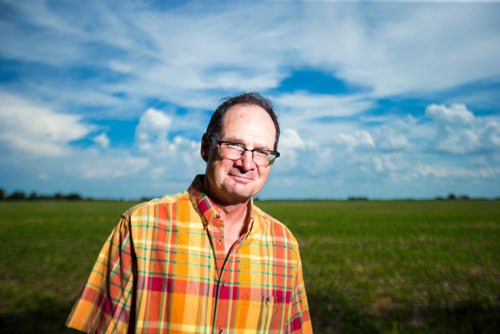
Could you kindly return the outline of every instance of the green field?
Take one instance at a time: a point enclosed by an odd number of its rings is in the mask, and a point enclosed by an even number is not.
[[[288,225],[300,242],[312,319],[316,333],[500,333],[500,201],[465,201],[282,201],[258,202],[259,206]],[[99,250],[121,212],[133,204],[129,202],[4,202],[0,204],[0,333],[73,333],[63,327],[65,320],[95,260]]]

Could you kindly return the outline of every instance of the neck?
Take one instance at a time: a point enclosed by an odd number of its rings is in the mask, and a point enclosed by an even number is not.
[[[222,212],[225,225],[225,229],[230,229],[233,234],[239,234],[244,232],[246,228],[246,223],[248,211],[248,207],[250,202],[250,198],[243,198],[239,200],[234,201],[230,201],[223,198],[219,198],[213,195],[211,191],[210,185],[206,176],[203,181],[204,190],[209,197],[212,201]]]
[[[245,201],[233,203],[229,203],[224,201],[221,201],[216,198],[212,197],[210,193],[207,194],[215,205],[221,210],[224,216],[224,220],[227,224],[236,225],[241,225],[242,227],[247,217],[248,207],[251,199],[246,199]]]
[[[246,233],[248,226],[248,221],[247,217],[248,213],[248,200],[247,204],[243,204],[218,206],[223,212],[224,228],[225,252],[227,254],[234,244],[240,237],[242,235]]]
[[[232,221],[244,219],[246,218],[248,208],[249,200],[248,201],[244,203],[240,203],[232,205],[223,205],[219,203],[216,203],[217,207],[223,211],[225,218],[225,220]]]

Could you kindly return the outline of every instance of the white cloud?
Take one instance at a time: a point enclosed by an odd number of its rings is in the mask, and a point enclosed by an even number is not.
[[[23,156],[49,157],[37,166],[47,182],[57,174],[50,171],[50,165],[67,165],[67,174],[76,179],[99,180],[141,176],[154,181],[154,187],[161,186],[202,170],[204,165],[199,156],[199,142],[190,139],[201,136],[208,109],[213,109],[221,97],[249,90],[260,90],[270,95],[275,103],[284,130],[280,146],[283,155],[273,168],[280,180],[292,180],[295,186],[321,183],[326,195],[333,187],[375,180],[383,184],[388,179],[395,183],[428,178],[453,179],[472,174],[476,166],[479,175],[496,180],[500,145],[500,121],[497,115],[475,114],[464,105],[443,105],[441,100],[411,117],[382,110],[379,97],[395,101],[409,97],[439,96],[436,92],[487,79],[494,83],[500,74],[498,20],[500,6],[488,4],[397,3],[295,2],[218,2],[214,3],[190,2],[156,9],[152,2],[93,2],[82,4],[39,1],[28,4],[17,1],[3,1],[10,14],[0,17],[0,56],[17,76],[12,87],[20,95],[0,94],[0,142],[17,154],[2,159],[25,161]],[[303,90],[281,91],[279,83],[297,69],[307,69],[329,74],[353,87],[362,87],[362,93],[325,94]],[[134,119],[141,116],[135,135],[135,145],[126,152],[116,151],[105,133],[92,134],[96,127],[85,123],[85,119]],[[76,149],[70,143],[88,136],[105,151]],[[168,111],[148,109],[150,100],[164,102]],[[383,113],[378,120],[371,121],[362,113],[375,109]],[[472,154],[485,160],[475,166],[469,164]],[[472,101],[485,98],[475,94],[459,101]],[[488,102],[498,95],[495,88],[490,88]],[[298,89],[308,89],[308,82],[299,82]],[[62,113],[65,109],[82,115]],[[51,101],[45,106],[36,101]]]
[[[454,104],[450,106],[432,104],[426,108],[426,114],[433,119],[436,125],[436,131],[433,146],[437,149],[446,152],[459,154],[487,148],[495,143],[495,139],[499,134],[499,129],[493,125],[485,128],[482,120],[478,120],[471,111],[468,110],[464,104]],[[480,141],[483,137],[487,142],[483,143]]]
[[[299,116],[303,119],[311,119],[330,116],[348,116],[357,114],[366,110],[373,106],[373,102],[365,96],[352,95],[346,96],[319,94],[313,94],[302,92],[278,95],[272,98],[275,103],[288,112],[292,112],[294,116]]]
[[[170,116],[162,111],[153,108],[149,108],[142,115],[136,128],[135,139],[135,144],[143,155],[147,156],[151,164],[155,166],[153,170],[149,175],[152,179],[168,179],[176,176],[181,170],[184,174],[190,171],[194,174],[202,172],[202,166],[199,151],[199,142],[193,141],[178,135],[169,140],[169,133],[173,124],[183,123],[182,117],[179,121],[177,116]]]
[[[93,180],[101,180],[116,179],[122,177],[126,177],[142,171],[150,164],[148,158],[131,156],[127,153],[114,152],[116,154],[98,155],[90,151],[83,154],[83,156],[88,158],[90,157],[94,157],[94,159],[79,160],[77,164],[73,163],[65,168],[68,174],[71,174],[77,171],[79,178]]]
[[[377,96],[391,96],[396,94],[430,92],[500,75],[500,64],[494,55],[500,53],[497,19],[499,7],[493,5],[393,3],[358,4],[322,2],[305,3],[249,2],[204,4],[196,2],[159,9],[144,3],[124,3],[117,6],[95,2],[83,5],[52,6],[50,2],[42,1],[30,6],[17,2],[8,3],[17,15],[17,21],[2,20],[0,27],[3,38],[0,53],[7,57],[54,65],[71,63],[98,66],[130,75],[119,83],[93,86],[98,92],[124,92],[136,98],[158,96],[180,105],[194,107],[209,107],[224,92],[273,89],[295,68],[310,68],[322,70],[349,82],[360,85]],[[329,98],[315,95],[313,101],[307,101],[306,107],[312,112],[324,111],[320,115],[351,115],[365,108],[371,101],[345,97],[332,102],[334,108],[322,109]],[[26,24],[35,25],[37,33],[26,33]],[[91,49],[87,45],[99,45],[109,52],[99,52],[99,48]],[[283,104],[287,106],[289,97],[282,96]],[[300,103],[300,95],[292,103]]]
[[[344,124],[343,117],[353,116],[361,113],[372,107],[374,104],[365,97],[360,95],[348,96],[341,96],[322,94],[313,94],[302,92],[297,93],[276,95],[271,97],[279,117],[280,123],[283,128],[293,129],[299,133],[301,137],[306,138],[309,142],[326,145],[338,138],[339,133],[350,131],[341,125]],[[288,138],[290,141],[294,138]]]
[[[374,147],[375,145],[372,135],[368,131],[360,130],[349,134],[341,134],[337,135],[339,141],[345,143],[350,151],[357,147]]]
[[[300,46],[299,56],[304,55],[302,62],[312,62],[318,67],[329,68],[344,80],[367,87],[372,87],[375,96],[387,96],[409,93],[425,93],[448,88],[469,82],[491,77],[500,74],[500,65],[492,55],[500,52],[497,18],[499,6],[472,6],[468,4],[423,4],[373,3],[356,5],[348,4],[327,4],[307,7],[303,20],[313,17],[307,24],[302,22],[298,26],[296,45]]]
[[[473,167],[451,166],[422,165],[417,165],[415,169],[418,176],[426,177],[445,178],[457,177],[460,178],[492,178],[500,176],[500,168],[496,167]]]
[[[153,108],[148,108],[139,119],[139,123],[136,128],[135,136],[136,144],[140,151],[152,157],[159,157],[169,156],[173,159],[178,158],[184,159],[186,163],[190,163],[193,152],[199,153],[199,143],[185,138],[178,135],[169,140],[169,133],[173,124],[185,123],[182,117],[168,115],[164,112]],[[189,156],[183,156],[187,151]]]
[[[167,141],[168,131],[172,123],[172,121],[170,117],[161,111],[151,108],[144,112],[140,119],[137,127],[135,136],[136,140],[136,143],[141,151],[149,151],[153,149],[161,149],[168,143]]]
[[[279,149],[281,156],[278,160],[286,161],[284,168],[279,168],[283,170],[285,169],[291,170],[305,160],[311,161],[315,159],[309,159],[309,156],[315,155],[315,151],[317,147],[315,143],[311,141],[307,141],[302,138],[297,130],[289,128],[284,128],[280,136],[280,140]]]
[[[109,67],[112,71],[124,73],[131,73],[133,69],[133,68],[132,64],[131,64],[118,60],[113,59],[109,61]]]
[[[303,133],[296,129],[285,129],[281,142],[285,147],[283,158],[276,167],[276,176],[280,181],[288,179],[292,175],[304,178],[315,176],[327,179],[336,174],[345,183],[361,184],[380,183],[393,185],[415,183],[411,186],[415,189],[438,179],[445,180],[449,182],[469,176],[473,180],[479,178],[492,180],[499,177],[496,166],[500,159],[498,143],[500,124],[496,116],[476,116],[461,103],[449,107],[442,105],[430,105],[425,116],[397,115],[369,118],[362,117],[329,122],[315,125],[317,135],[314,142],[309,139],[309,145],[304,139]],[[468,141],[467,131],[471,131],[474,138],[480,138],[476,145],[473,141]],[[467,155],[472,148],[475,153],[475,160]],[[464,150],[460,150],[454,146],[456,142],[460,142]],[[453,154],[447,158],[442,155],[443,151]],[[423,183],[418,186],[417,180]],[[367,128],[365,122],[371,124]],[[288,148],[286,142],[290,143]]]
[[[60,113],[53,110],[48,107],[36,104],[18,96],[6,93],[0,93],[0,139],[6,146],[32,154],[46,156],[59,156],[68,152],[68,144],[72,141],[80,139],[88,135],[95,127],[84,123],[81,116],[77,115]]]
[[[434,119],[438,123],[442,125],[447,127],[456,126],[467,126],[471,124],[474,120],[474,116],[472,112],[467,109],[465,105],[461,104],[454,104],[449,107],[443,105],[431,104],[426,108],[426,113]]]
[[[377,155],[379,156],[374,156],[372,159],[375,172],[379,173],[390,172],[400,171],[402,168],[401,164],[396,163],[392,157],[393,156],[387,156]]]
[[[306,147],[308,144],[304,141],[296,130],[288,128],[285,128],[282,132],[281,137],[283,144],[281,145],[281,149],[288,150],[292,150],[294,149]]]
[[[392,150],[396,150],[396,151],[408,149],[411,147],[407,135],[399,129],[394,127],[388,126],[382,126],[376,130],[375,138],[376,146],[381,149]]]
[[[95,143],[102,148],[108,148],[110,144],[110,140],[108,136],[104,133],[101,133],[93,138],[94,143]]]
[[[484,123],[486,123],[484,126],[484,131],[482,132],[481,139],[483,143],[484,143],[486,148],[489,148],[494,150],[500,148],[500,120],[496,119],[498,120],[490,120]]]

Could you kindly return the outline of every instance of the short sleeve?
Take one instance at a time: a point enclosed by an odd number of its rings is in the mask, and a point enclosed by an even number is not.
[[[130,225],[128,216],[122,216],[109,236],[100,252],[89,277],[79,297],[74,306],[66,324],[69,327],[88,333],[127,333],[130,325],[134,280],[134,259]]]
[[[308,305],[305,287],[303,279],[302,270],[302,266],[300,256],[296,270],[296,276],[294,288],[292,296],[290,317],[288,318],[287,325],[286,333],[303,333],[305,334],[313,332],[311,322]]]

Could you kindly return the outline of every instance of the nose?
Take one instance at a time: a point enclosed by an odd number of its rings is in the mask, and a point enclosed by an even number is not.
[[[253,152],[249,151],[245,151],[241,158],[237,161],[239,166],[244,170],[247,171],[254,169],[256,166],[253,159]]]

